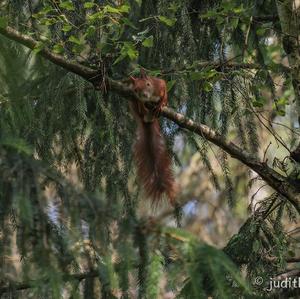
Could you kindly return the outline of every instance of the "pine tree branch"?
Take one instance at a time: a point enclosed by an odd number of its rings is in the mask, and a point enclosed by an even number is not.
[[[199,69],[210,67],[220,72],[224,70],[225,72],[229,70],[231,71],[234,70],[246,69],[251,70],[257,70],[264,69],[262,68],[264,67],[257,63],[246,63],[233,61],[234,57],[233,59],[229,59],[224,61],[195,61],[192,66],[186,66],[188,67],[169,69],[162,72],[160,73],[163,75],[168,74],[177,73],[194,70],[194,69],[201,68]],[[288,66],[286,66],[282,64],[279,66],[286,72],[290,72],[293,70]]]
[[[279,19],[278,15],[266,15],[264,16],[253,16],[253,21],[261,23],[270,22],[278,22],[279,20]]]
[[[300,257],[291,257],[293,258],[288,258],[285,260],[287,264],[288,263],[300,263]],[[276,262],[280,261],[278,257],[272,256],[273,257],[268,257],[266,258],[268,261],[273,263]]]
[[[279,16],[277,15],[269,15],[255,16],[251,16],[250,14],[249,18],[252,17],[254,22],[261,23],[267,23],[272,22],[274,23],[279,21]],[[191,13],[199,13],[199,14],[200,19],[203,12],[201,11],[194,11]],[[239,16],[237,15],[231,15],[230,17],[233,18],[239,18]],[[212,16],[207,19],[213,20],[211,19],[216,19],[216,17],[214,16]],[[221,16],[225,17],[229,17],[227,14],[222,14]],[[202,18],[202,20],[206,20],[204,19]]]
[[[47,48],[43,48],[37,53],[41,56],[52,62],[57,65],[62,67],[67,70],[78,75],[91,82],[95,80],[99,80],[99,71],[90,68],[82,65],[76,62],[71,61],[67,59],[61,55],[56,54],[52,52]],[[39,46],[39,42],[35,40],[31,37],[27,35],[21,33],[11,27],[8,26],[4,28],[0,27],[0,34],[6,37],[11,40],[16,41],[16,42],[25,46],[28,48],[33,50]]]
[[[36,286],[36,282],[37,281],[33,280],[32,281],[16,283],[8,286],[0,286],[0,296],[5,293],[16,291],[22,291],[34,288]],[[75,280],[80,281],[89,278],[97,277],[99,276],[99,272],[95,270],[90,270],[92,271],[81,273],[71,274],[67,274],[62,277],[65,282]],[[47,283],[47,279],[45,279],[45,283]]]
[[[299,8],[295,5],[293,0],[283,1],[277,0],[275,1],[280,22],[281,29],[284,34],[282,42],[283,48],[288,57],[289,65],[291,66],[291,70],[290,74],[292,79],[292,83],[294,90],[296,103],[296,109],[298,116],[298,122],[300,125],[300,64],[299,41],[300,37],[299,32],[299,24],[297,16]]]
[[[258,174],[275,190],[283,196],[287,198],[300,214],[300,191],[286,178],[275,171],[264,162],[260,161],[250,154],[233,143],[225,140],[222,135],[219,134],[205,125],[197,123],[181,114],[177,113],[168,107],[164,107],[161,114],[165,117],[171,120],[181,127],[193,132],[210,141],[221,148],[231,156],[246,165]],[[62,56],[53,53],[49,50],[44,48],[38,53],[42,56],[57,65],[86,79],[97,87],[97,80],[100,80],[98,71],[66,59]],[[33,50],[39,43],[27,35],[22,34],[10,27],[0,28],[0,33],[8,38],[17,42]],[[115,92],[124,97],[131,99],[136,99],[137,97],[126,80],[118,81],[107,78],[105,80],[108,90]]]
[[[193,69],[198,68],[205,68],[210,67],[214,68],[218,71],[220,71],[223,69],[237,70],[240,69],[259,69],[263,68],[258,64],[254,63],[246,63],[234,62],[229,60],[227,61],[202,61],[194,62],[192,66]],[[168,74],[178,73],[182,72],[191,71],[191,67],[189,65],[188,67],[180,68],[169,69],[165,71],[162,72],[163,75]]]

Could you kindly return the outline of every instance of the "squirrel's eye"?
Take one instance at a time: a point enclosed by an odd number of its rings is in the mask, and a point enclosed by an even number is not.
[[[150,86],[150,83],[148,82],[145,84],[148,86]]]

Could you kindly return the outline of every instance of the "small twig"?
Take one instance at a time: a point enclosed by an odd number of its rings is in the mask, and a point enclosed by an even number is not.
[[[266,162],[266,155],[270,146],[271,146],[272,142],[269,142],[268,146],[267,147],[264,152],[263,161]]]
[[[244,45],[242,53],[243,53],[243,57],[245,52],[245,51],[248,45],[248,41],[251,27],[253,19],[253,16],[251,16],[249,21],[249,25],[246,33]]]

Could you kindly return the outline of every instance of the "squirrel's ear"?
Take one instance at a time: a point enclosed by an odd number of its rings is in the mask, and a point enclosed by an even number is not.
[[[135,82],[137,79],[132,76],[129,77],[132,82],[132,83],[136,83]]]
[[[140,71],[140,77],[143,78],[147,78],[147,76],[144,68],[141,68]]]

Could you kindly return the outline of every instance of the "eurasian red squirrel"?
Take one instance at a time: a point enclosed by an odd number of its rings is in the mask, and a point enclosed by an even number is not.
[[[139,100],[130,101],[131,110],[137,122],[136,141],[133,148],[134,158],[136,164],[138,176],[143,185],[146,195],[151,198],[154,203],[158,202],[162,198],[165,193],[169,199],[171,204],[175,204],[175,187],[174,178],[171,165],[171,159],[167,150],[164,137],[161,132],[158,117],[161,110],[168,103],[167,94],[167,86],[164,80],[154,77],[147,76],[142,69],[140,78],[130,77],[132,88]],[[150,104],[153,108],[149,108]]]

